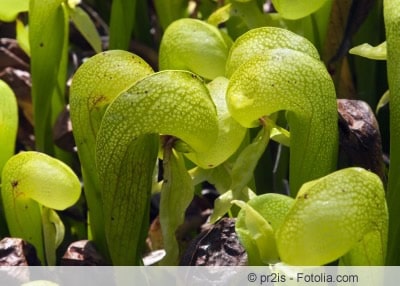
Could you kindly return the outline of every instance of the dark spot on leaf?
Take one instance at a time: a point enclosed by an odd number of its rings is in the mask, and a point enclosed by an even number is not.
[[[111,217],[111,221],[114,221],[116,219],[113,217]]]
[[[100,96],[96,96],[93,101],[93,105],[94,107],[99,105],[100,103],[106,99],[107,98],[103,95],[98,95]]]
[[[347,191],[343,189],[341,190],[343,193]]]
[[[42,41],[39,45],[41,48],[44,47],[44,43]]]
[[[308,194],[304,194],[303,198],[306,199],[308,198]]]
[[[208,167],[212,168],[213,166],[213,164],[209,164]]]
[[[13,180],[11,183],[13,189],[14,188],[18,186],[18,181],[17,180]]]
[[[28,209],[28,205],[25,205],[24,209],[25,207],[25,210]]]

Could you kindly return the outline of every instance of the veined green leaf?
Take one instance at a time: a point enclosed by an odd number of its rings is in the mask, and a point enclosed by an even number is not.
[[[122,92],[138,80],[154,72],[147,63],[139,57],[129,52],[118,50],[114,50],[101,53],[94,56],[85,62],[78,70],[75,74],[72,81],[70,93],[70,105],[71,119],[73,127],[75,140],[78,148],[78,153],[81,163],[83,176],[85,187],[85,194],[89,208],[90,226],[94,241],[103,255],[107,256],[107,245],[104,230],[104,224],[101,189],[97,172],[95,168],[95,150],[96,138],[104,112],[109,103]]]
[[[153,134],[172,135],[184,141],[194,150],[198,152],[204,152],[213,145],[218,133],[218,124],[216,110],[205,84],[195,75],[189,72],[181,71],[164,71],[150,75],[139,81],[115,99],[106,111],[97,137],[96,158],[100,181],[103,191],[104,212],[106,232],[112,259],[115,265],[123,265],[136,263],[140,254],[137,250],[142,235],[135,230],[142,229],[143,224],[147,224],[147,216],[148,202],[151,191],[153,170],[158,151],[157,145],[146,143],[140,150],[136,147],[138,139]],[[149,154],[145,160],[136,161],[144,153]],[[127,249],[131,250],[127,256]],[[153,162],[148,158],[154,158]]]
[[[263,27],[261,28],[254,29],[244,34],[235,41],[234,44],[230,50],[227,62],[226,73],[229,78],[239,66],[248,61],[253,57],[263,55],[267,49],[286,48],[304,53],[316,59],[319,59],[319,55],[317,50],[310,41],[288,30],[274,27]]]
[[[330,173],[336,166],[338,137],[336,95],[332,80],[325,67],[317,58],[317,52],[307,40],[301,40],[292,33],[277,28],[260,28],[244,34],[232,47],[227,65],[227,73],[231,75],[227,93],[227,104],[232,117],[245,127],[254,127],[259,125],[259,118],[273,114],[280,110],[287,110],[287,119],[289,124],[291,140],[290,179],[291,192],[294,196],[302,184]],[[267,35],[271,33],[272,37],[269,44],[261,35]],[[291,37],[299,45],[292,49],[290,41]],[[250,49],[246,52],[250,55],[254,52],[256,56],[249,56],[244,54],[245,47]]]
[[[22,152],[10,158],[7,162],[3,169],[2,176],[2,187],[1,191],[5,215],[10,232],[12,236],[23,238],[35,246],[40,259],[45,262],[44,257],[42,226],[41,205],[54,209],[62,210],[73,205],[80,198],[81,188],[80,181],[70,168],[60,161],[42,153],[30,151],[28,152]]]
[[[382,234],[379,230],[375,230],[369,232],[364,236],[362,240],[356,243],[355,247],[342,257],[339,262],[339,265],[350,266],[371,266],[384,265],[385,254],[386,252],[386,245],[383,245],[382,238]],[[386,243],[387,239],[383,242]]]
[[[363,257],[380,254],[372,260],[382,266],[385,260],[388,223],[388,216],[383,186],[378,176],[361,168],[348,168],[333,173],[317,180],[309,182],[303,185],[298,194],[293,205],[282,224],[277,230],[276,235],[279,254],[283,262],[293,265],[322,265],[334,261],[347,253],[354,248],[358,248],[357,244],[372,232],[378,232],[379,239],[369,237],[362,242],[367,244],[363,249]],[[358,257],[352,257],[359,261],[366,261],[357,253]],[[379,245],[368,247],[371,242]]]

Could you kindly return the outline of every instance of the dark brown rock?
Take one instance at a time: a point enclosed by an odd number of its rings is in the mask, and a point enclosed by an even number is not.
[[[340,150],[345,153],[349,160],[351,165],[361,167],[376,173],[382,180],[384,182],[386,181],[385,170],[380,133],[378,123],[371,108],[364,102],[359,100],[337,99],[339,119]]]
[[[23,240],[19,238],[12,238],[6,237],[0,241],[0,266],[40,266],[41,263],[37,256],[34,246]]]
[[[247,265],[247,254],[244,248],[240,243],[237,235],[235,231],[235,219],[229,218],[223,218],[209,229],[199,234],[191,243],[184,254],[180,262],[180,266],[242,266]]]
[[[98,253],[94,245],[91,241],[85,240],[82,240],[71,243],[68,248],[61,260],[61,266],[102,266],[106,265],[104,258]]]

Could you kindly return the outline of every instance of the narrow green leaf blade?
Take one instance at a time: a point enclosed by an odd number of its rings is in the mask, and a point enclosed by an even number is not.
[[[19,45],[24,52],[28,55],[30,55],[30,51],[29,38],[28,26],[25,27],[22,21],[21,21],[17,19],[16,22],[16,38]]]
[[[230,3],[218,9],[210,15],[207,21],[208,23],[212,25],[217,26],[229,20],[230,16],[231,16],[232,4]]]
[[[110,23],[110,36],[109,49],[115,49],[128,50],[135,22],[136,16],[136,8],[137,0],[113,0],[112,3]]]
[[[0,153],[0,172],[2,171],[3,167],[7,161],[14,153],[17,134],[18,122],[18,112],[17,103],[14,92],[12,90],[4,81],[0,80],[0,144],[1,148]]]
[[[182,155],[172,150],[165,149],[163,165],[164,167],[164,180],[161,193],[160,212],[160,222],[163,235],[163,242],[166,255],[162,261],[161,260],[162,265],[178,265],[180,255],[180,247],[177,240],[176,234],[179,226],[183,224],[185,217],[185,212],[193,198],[194,192],[194,187],[191,178],[187,172]]]
[[[58,74],[64,45],[65,22],[63,9],[61,5],[63,1],[59,0],[55,1],[51,0],[30,0],[29,17],[29,35],[31,55],[32,96],[34,112],[35,137],[37,150],[52,154],[54,147],[51,134],[51,104],[53,92],[57,85]]]
[[[262,128],[254,139],[252,143],[245,147],[239,155],[232,168],[232,183],[231,188],[235,197],[240,191],[249,183],[252,177],[258,161],[264,152],[268,145],[270,138],[270,129],[267,125]]]
[[[102,43],[98,32],[94,24],[87,13],[79,7],[76,7],[68,10],[72,21],[83,36],[88,42],[92,47],[96,53],[100,53],[102,50]]]
[[[164,30],[174,21],[188,16],[187,13],[188,0],[155,0],[154,3],[158,18],[161,26]]]
[[[388,89],[382,96],[379,101],[376,108],[376,114],[378,114],[379,110],[388,104],[390,100],[390,93]]]
[[[63,223],[58,215],[54,210],[44,207],[42,209],[42,219],[44,239],[44,244],[45,248],[47,265],[51,266],[55,266],[57,261],[56,255],[56,251],[58,247],[62,242],[64,238],[65,232],[65,228]]]
[[[386,34],[387,48],[387,68],[390,97],[390,164],[388,180],[388,192],[387,196],[390,220],[389,223],[389,233],[388,252],[387,265],[400,265],[400,256],[396,254],[400,253],[400,245],[398,242],[400,239],[400,223],[398,219],[391,219],[400,217],[400,209],[398,203],[400,200],[400,147],[400,82],[399,78],[400,72],[400,52],[398,48],[400,45],[400,31],[398,27],[400,26],[400,0],[384,0],[384,17]]]

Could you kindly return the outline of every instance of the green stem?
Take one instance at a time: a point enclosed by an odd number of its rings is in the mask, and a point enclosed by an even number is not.
[[[400,2],[399,0],[384,0],[384,13],[386,33],[387,49],[387,67],[390,96],[390,164],[388,180],[388,188],[387,199],[390,219],[389,222],[389,231],[388,252],[386,265],[400,265],[400,246],[399,242],[400,238],[400,210],[399,206],[400,198],[400,144],[400,82],[399,78],[400,72]]]
[[[193,198],[194,192],[194,186],[191,178],[186,169],[183,156],[172,148],[174,138],[170,136],[172,145],[166,142],[164,149],[163,163],[164,169],[164,180],[161,193],[160,212],[160,222],[163,235],[163,242],[166,255],[162,261],[162,265],[177,265],[179,261],[180,248],[176,234],[179,226],[184,223],[185,215],[186,210]]]

